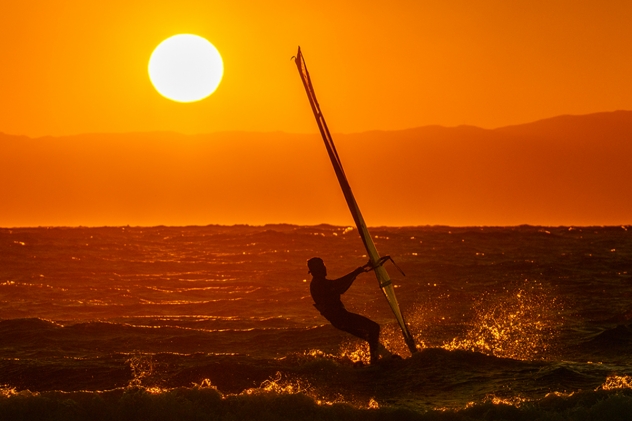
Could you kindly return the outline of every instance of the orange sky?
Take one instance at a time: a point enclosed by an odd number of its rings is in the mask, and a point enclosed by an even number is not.
[[[632,109],[632,0],[606,1],[394,0],[388,2],[324,0],[313,2],[282,0],[250,1],[168,0],[111,0],[103,3],[80,0],[25,0],[5,3],[0,10],[0,133],[33,137],[170,131],[185,134],[208,134],[228,131],[303,134],[311,138],[318,132],[292,57],[301,45],[323,111],[333,134],[405,129],[431,125],[451,126],[470,125],[490,129],[569,114],[576,115]],[[186,151],[184,145],[171,145],[155,160],[151,151],[123,157],[117,165],[116,150],[89,143],[84,150],[61,150],[51,142],[27,143],[5,135],[5,151],[36,144],[37,151],[0,155],[0,194],[6,198],[0,208],[0,226],[253,223],[352,224],[320,140],[301,152],[317,160],[307,169],[305,156],[278,156],[277,168],[253,165],[220,173],[207,162],[181,162],[167,181],[161,162]],[[570,217],[563,207],[570,204],[558,193],[530,196],[520,189],[493,192],[496,208],[484,200],[488,185],[466,207],[461,203],[467,192],[455,189],[463,179],[425,177],[428,189],[422,192],[409,176],[398,179],[372,172],[360,179],[348,175],[358,196],[369,224],[391,225],[597,224],[630,223],[630,214],[609,209],[628,209],[614,180],[587,189],[572,177],[562,177],[578,169],[560,159],[552,163],[551,178],[565,180],[559,191],[576,192],[575,199],[593,203],[596,213]],[[204,36],[217,47],[224,59],[224,79],[215,93],[203,101],[188,104],[171,101],[159,95],[150,82],[147,70],[150,54],[161,41],[180,32]],[[330,207],[306,215],[304,205],[310,201],[305,172],[329,174],[312,183],[328,182],[318,199]],[[368,198],[374,182],[397,184],[403,191],[398,211],[391,197],[378,206]],[[108,169],[145,161],[154,173],[126,172],[116,185]],[[49,147],[60,157],[74,157],[68,165],[92,176],[77,184],[77,175],[45,156]],[[225,204],[201,203],[202,195],[230,180],[233,187],[221,197]],[[229,169],[244,164],[249,149],[238,146],[223,164]],[[292,185],[288,187],[261,185],[272,175]],[[351,170],[364,159],[357,154],[342,161]],[[498,173],[495,181],[517,186],[507,173]],[[525,162],[516,180],[533,170],[531,162]],[[557,217],[551,216],[552,199],[560,200]],[[445,200],[431,200],[429,188]],[[71,145],[73,139],[59,140],[59,145]],[[611,139],[623,146],[625,138]]]
[[[4,3],[0,15],[2,64],[0,68],[0,132],[32,136],[167,130],[185,133],[205,133],[230,130],[312,133],[317,132],[291,58],[300,43],[332,133],[398,129],[434,124],[450,126],[466,124],[489,128],[532,121],[561,114],[579,114],[632,108],[632,37],[629,26],[632,21],[632,1],[454,1],[395,0],[387,2],[323,0],[316,2],[276,0],[259,1],[149,0],[94,2],[79,0],[26,0]],[[157,43],[176,33],[193,33],[206,37],[220,50],[225,62],[224,80],[214,95],[198,103],[182,104],[163,99],[152,87],[147,76],[147,61]]]

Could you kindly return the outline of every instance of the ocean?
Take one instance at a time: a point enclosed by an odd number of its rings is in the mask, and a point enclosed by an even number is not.
[[[382,341],[389,350],[403,358],[386,358],[374,365],[368,365],[368,348],[363,342],[330,326],[312,305],[306,261],[315,255],[324,259],[330,278],[340,277],[368,261],[355,228],[325,225],[297,226],[284,224],[259,226],[0,228],[0,420],[632,420],[632,227],[523,227],[375,227],[370,230],[381,255],[390,255],[406,275],[402,276],[390,261],[385,264],[395,284],[398,300],[419,349],[412,356],[372,272],[360,275],[342,299],[349,310],[368,316],[382,325]]]

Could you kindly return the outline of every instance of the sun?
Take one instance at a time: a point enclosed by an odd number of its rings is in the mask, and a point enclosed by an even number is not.
[[[156,90],[163,96],[176,102],[192,102],[201,100],[212,94],[220,84],[224,70],[223,61],[219,52],[209,41],[202,37],[191,34],[178,34],[164,40],[156,47],[151,55],[148,66],[149,77]]]

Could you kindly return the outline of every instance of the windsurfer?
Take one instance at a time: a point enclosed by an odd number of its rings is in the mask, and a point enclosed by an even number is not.
[[[380,356],[390,354],[379,341],[380,328],[379,324],[363,316],[347,311],[341,300],[341,295],[347,291],[359,274],[373,270],[370,262],[356,269],[350,273],[340,278],[332,280],[327,279],[327,270],[321,258],[315,257],[308,260],[307,264],[312,277],[310,285],[310,291],[316,308],[335,328],[349,333],[368,342],[369,346],[371,363],[377,362]]]

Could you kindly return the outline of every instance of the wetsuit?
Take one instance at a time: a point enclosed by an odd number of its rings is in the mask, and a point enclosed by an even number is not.
[[[310,292],[315,303],[314,305],[318,310],[334,327],[367,341],[372,355],[377,351],[379,341],[380,325],[363,316],[347,311],[344,306],[341,300],[341,294],[347,291],[358,275],[364,272],[364,268],[360,267],[352,272],[338,279],[332,280],[327,279],[323,276],[314,276],[310,284]]]

